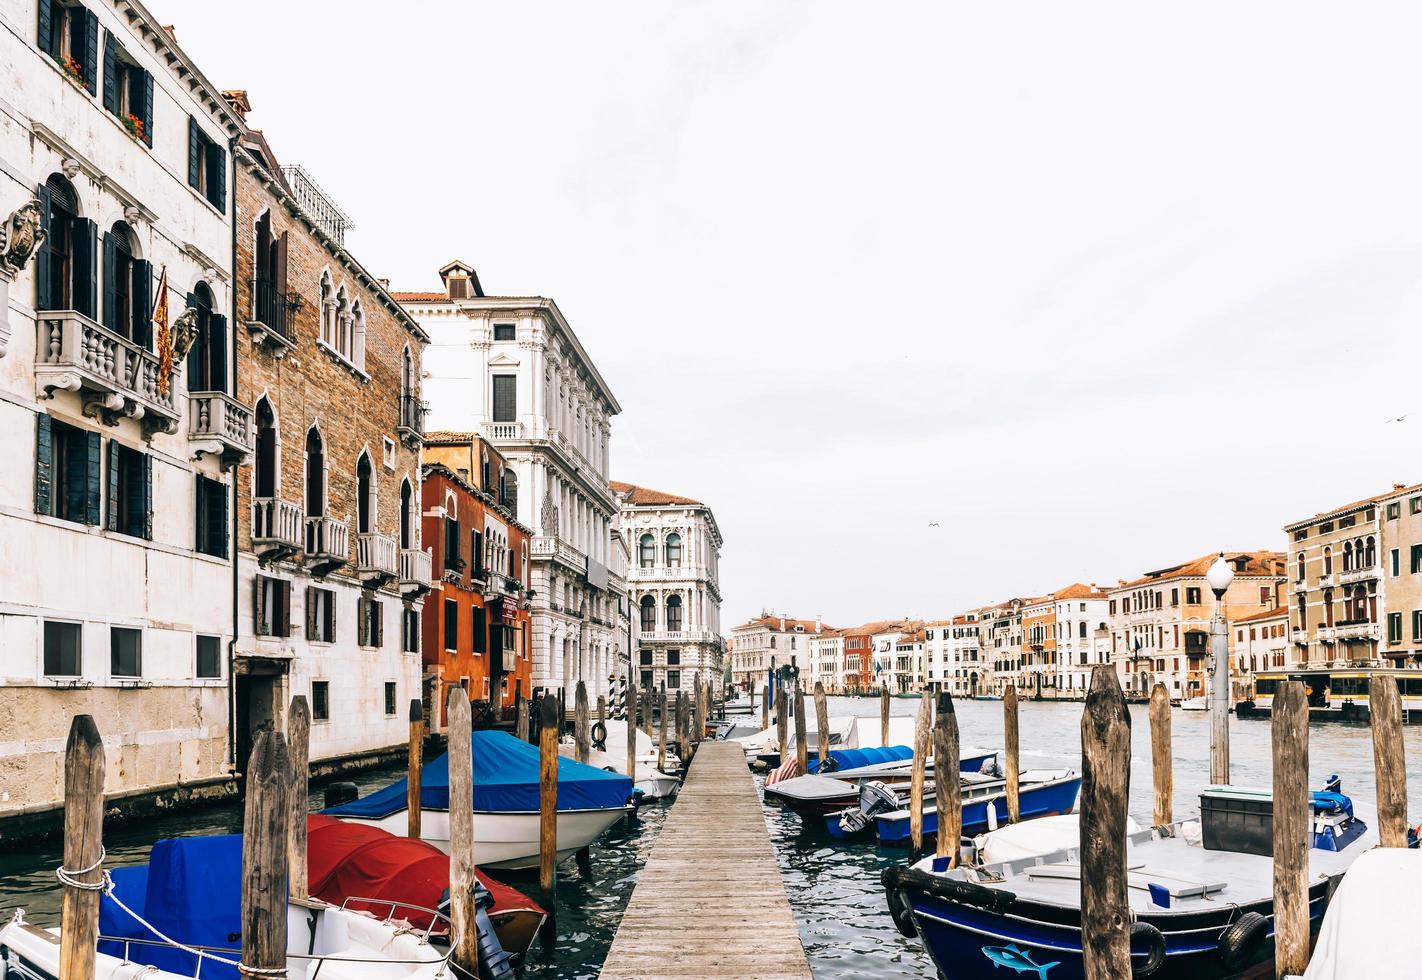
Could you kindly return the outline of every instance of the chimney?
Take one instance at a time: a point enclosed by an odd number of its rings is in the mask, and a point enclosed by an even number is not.
[[[1400,483],[1396,483],[1392,486],[1394,491],[1399,491],[1405,489],[1405,484]]]
[[[161,25],[161,29],[168,35],[170,39],[176,42],[176,38],[175,25],[171,24]]]
[[[377,278],[376,282],[382,289],[389,290],[391,280],[388,278]]]
[[[224,90],[222,94],[232,110],[245,123],[247,114],[252,110],[250,100],[246,90]]]
[[[782,615],[779,618],[779,631],[784,632],[785,630],[785,619]]]

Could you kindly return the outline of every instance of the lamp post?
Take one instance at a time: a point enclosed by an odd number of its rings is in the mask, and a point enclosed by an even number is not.
[[[1218,785],[1229,784],[1229,742],[1228,719],[1230,708],[1230,687],[1227,625],[1223,614],[1223,597],[1233,579],[1233,571],[1222,553],[1208,570],[1206,578],[1215,598],[1214,614],[1211,623],[1211,664],[1212,676],[1210,705],[1211,727],[1211,782]]]

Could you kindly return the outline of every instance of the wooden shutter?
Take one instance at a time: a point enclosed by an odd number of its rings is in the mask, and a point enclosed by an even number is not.
[[[279,635],[283,637],[289,637],[291,632],[290,619],[291,585],[290,581],[284,580],[279,580],[278,588],[279,604]]]
[[[336,633],[336,619],[335,610],[336,594],[332,591],[328,593],[328,598],[324,607],[325,633],[330,642],[334,642],[337,638]]]
[[[383,604],[377,600],[368,600],[367,607],[371,616],[372,645],[376,647],[383,647]]]
[[[316,640],[318,636],[316,616],[317,610],[317,588],[313,586],[307,586],[306,590],[305,611],[305,634],[308,641]]]
[[[126,475],[130,481],[128,488],[127,501],[128,512],[124,516],[127,525],[126,533],[150,539],[152,535],[151,494],[151,456],[145,453],[138,453],[133,455],[132,464]]]
[[[70,429],[65,434],[62,445],[65,458],[64,462],[67,479],[59,489],[64,495],[64,510],[63,515],[66,519],[83,521],[87,511],[86,501],[87,481],[87,434],[79,430]]]
[[[195,337],[187,356],[186,374],[187,388],[189,392],[205,390],[201,387],[201,368],[204,349],[208,340],[201,314],[198,319],[198,325]],[[198,304],[197,295],[190,291],[186,296],[186,307],[201,309]]]
[[[227,321],[225,316],[213,313],[209,315],[208,345],[210,353],[210,375],[209,382],[214,390],[228,392],[226,359],[227,355]]]
[[[267,619],[265,615],[264,584],[267,579],[260,575],[256,575],[253,580],[253,633],[260,636],[271,635],[271,631],[267,626]]]
[[[496,375],[492,377],[493,387],[493,422],[512,422],[516,420],[516,376],[510,375]]]
[[[217,490],[214,508],[218,539],[220,543],[220,557],[227,558],[229,551],[230,543],[229,539],[228,490],[227,484],[213,483]],[[151,503],[151,493],[148,493],[148,525],[151,531],[152,508]],[[146,485],[151,487],[151,478]]]
[[[135,342],[152,351],[153,347],[152,316],[152,295],[153,285],[151,265],[148,261],[135,259],[132,264],[132,269],[130,293],[133,338]]]
[[[86,432],[85,472],[85,523],[98,526],[100,519],[101,471],[101,438],[98,432]]]
[[[362,596],[358,600],[358,646],[370,646],[370,635],[368,613],[369,600]]]
[[[38,21],[38,45],[41,50],[52,57],[56,57],[57,49],[54,33],[51,0],[39,0]]]
[[[90,95],[96,94],[98,73],[98,22],[96,14],[86,9],[82,11],[86,20],[85,29],[85,54],[82,64],[85,86]],[[71,16],[77,14],[78,10],[72,10]]]
[[[103,237],[103,267],[102,271],[103,289],[102,324],[115,332],[124,333],[126,325],[118,323],[116,315],[117,311],[117,285],[115,273],[117,264],[117,238],[112,232],[106,232]]]
[[[119,89],[117,71],[116,44],[112,32],[106,31],[104,40],[103,57],[103,104],[105,109],[114,115],[119,116]]]
[[[226,210],[225,179],[226,149],[221,143],[208,141],[206,145],[208,188],[207,186],[207,199],[219,209]]]
[[[191,187],[200,188],[200,169],[204,162],[202,158],[202,140],[200,130],[195,118],[190,116],[188,122],[188,182]]]
[[[106,526],[109,530],[118,531],[119,527],[118,505],[119,497],[119,444],[111,439],[108,449],[108,478],[107,483],[108,489],[106,519]]]
[[[289,232],[284,231],[273,240],[275,274],[274,278],[275,302],[282,310],[285,315],[285,305],[287,301],[288,277],[287,270],[288,256]]]
[[[40,514],[53,515],[52,493],[53,449],[51,419],[48,414],[42,412],[36,415],[37,423],[35,484],[35,513]],[[42,6],[47,6],[48,0],[43,0]]]
[[[150,73],[145,70],[140,69],[142,77],[142,94],[141,117],[143,124],[144,141],[148,147],[152,148],[153,144],[153,79]]]
[[[97,225],[91,220],[79,218],[74,220],[73,248],[74,308],[90,318],[97,318],[96,300],[97,286]]]

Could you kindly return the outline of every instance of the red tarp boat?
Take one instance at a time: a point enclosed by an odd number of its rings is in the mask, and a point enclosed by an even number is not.
[[[449,885],[449,855],[423,840],[397,836],[372,825],[346,822],[329,816],[314,813],[308,817],[308,885],[311,896],[339,905],[353,898],[377,900],[370,902],[349,901],[346,907],[368,911],[383,919],[389,914],[391,901],[436,910],[446,898]],[[503,950],[525,956],[546,915],[542,908],[522,893],[477,871],[478,880],[491,892],[494,903],[488,914]],[[432,917],[416,908],[396,908],[393,918],[408,920],[413,928],[428,928]]]

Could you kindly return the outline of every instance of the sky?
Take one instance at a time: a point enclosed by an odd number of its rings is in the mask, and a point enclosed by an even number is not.
[[[722,531],[722,624],[727,629],[767,608],[840,626],[903,615],[938,619],[999,598],[1042,594],[1074,581],[1108,584],[1219,549],[1286,548],[1283,524],[1422,477],[1422,337],[1422,60],[1417,59],[1418,5],[1228,4],[705,2],[342,3],[248,0],[238,18],[224,4],[148,0],[207,76],[221,88],[244,88],[279,159],[304,165],[357,223],[346,244],[395,289],[439,289],[436,269],[457,256],[475,266],[487,293],[553,296],[624,409],[612,423],[612,477],[708,502]]]

